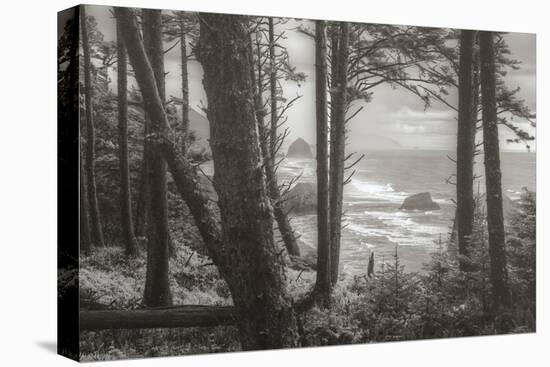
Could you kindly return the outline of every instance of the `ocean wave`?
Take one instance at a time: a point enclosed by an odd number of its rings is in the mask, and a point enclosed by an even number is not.
[[[508,196],[508,198],[514,201],[520,199],[523,193],[522,191],[519,191],[511,189],[507,189],[506,192],[507,192],[506,196]]]
[[[433,240],[439,233],[446,233],[446,229],[437,223],[429,224],[417,222],[415,218],[419,219],[426,214],[416,213],[373,211],[365,211],[365,212],[348,215],[345,231],[349,231],[362,240],[366,237],[373,237],[384,238],[389,242],[400,245],[407,246],[428,246],[432,245]],[[368,242],[376,242],[371,239]],[[430,216],[436,213],[429,213]]]
[[[384,185],[376,184],[371,182],[361,181],[357,179],[353,179],[352,181],[352,185],[358,190],[362,192],[368,193],[389,192],[394,192],[394,189],[390,183]]]
[[[352,179],[351,184],[352,190],[347,191],[347,195],[352,198],[367,199],[382,199],[394,203],[402,202],[403,199],[409,195],[404,192],[400,192],[396,191],[391,183],[381,184],[359,180],[360,179]]]
[[[355,223],[347,223],[346,229],[347,229],[354,232],[358,234],[361,234],[368,235],[370,234],[374,231],[363,225]]]
[[[441,198],[436,198],[432,197],[432,200],[437,203],[440,204],[447,204],[452,201],[449,200],[451,199]]]

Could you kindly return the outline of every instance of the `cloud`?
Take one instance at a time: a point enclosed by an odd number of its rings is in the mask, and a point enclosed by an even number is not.
[[[456,115],[454,111],[450,110],[433,110],[429,109],[425,111],[418,111],[408,106],[404,106],[399,110],[392,114],[392,131],[399,134],[411,134],[434,135],[453,135],[456,131]]]

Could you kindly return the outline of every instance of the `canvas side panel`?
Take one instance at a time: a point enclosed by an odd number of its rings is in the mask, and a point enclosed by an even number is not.
[[[79,284],[78,280],[79,262],[79,88],[78,79],[79,69],[79,6],[58,12],[58,202],[58,223],[57,227],[58,239],[58,342],[57,349],[59,354],[74,360],[79,360]]]

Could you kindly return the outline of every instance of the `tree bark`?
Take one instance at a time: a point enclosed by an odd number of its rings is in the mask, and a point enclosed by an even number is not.
[[[340,28],[337,53],[332,52],[336,57],[336,74],[334,78],[335,83],[332,87],[334,99],[332,101],[332,117],[330,129],[330,172],[329,181],[330,192],[329,197],[331,260],[331,280],[332,284],[337,284],[339,273],[339,266],[343,195],[344,168],[345,150],[345,121],[346,103],[347,70],[349,51],[349,23],[341,22],[339,28]]]
[[[336,98],[335,90],[334,87],[337,83],[336,79],[338,63],[337,64],[338,54],[339,33],[338,24],[333,23],[326,29],[328,34],[330,30],[330,52],[331,50],[330,59],[330,73],[329,84],[330,88],[329,92],[330,98],[330,116],[329,121],[333,121],[335,117],[334,112],[334,103],[333,103]]]
[[[211,256],[229,286],[236,308],[243,349],[265,349],[297,346],[295,318],[290,299],[286,291],[282,264],[273,241],[269,206],[267,201],[261,168],[257,135],[255,127],[250,71],[251,65],[246,54],[248,31],[242,24],[242,17],[202,14],[200,53],[205,72],[205,84],[208,98],[213,152],[216,164],[214,181],[219,193],[220,212],[223,225],[221,226],[209,200],[200,190],[199,178],[195,169],[185,157],[178,153],[176,146],[169,138],[171,134],[166,115],[156,87],[152,70],[147,60],[135,18],[129,9],[116,8],[116,17],[124,20],[124,39],[151,121],[163,134],[163,153],[181,195],[188,205]],[[242,93],[229,93],[235,89]]]
[[[188,147],[187,147],[189,135],[189,93],[188,70],[188,64],[187,49],[185,29],[185,22],[182,16],[180,20],[180,44],[181,62],[182,84],[182,148],[183,152],[186,152]]]
[[[457,180],[456,184],[457,202],[457,233],[458,251],[461,256],[459,263],[460,268],[463,272],[469,269],[468,263],[469,249],[474,221],[474,207],[473,174],[475,131],[474,95],[476,91],[473,82],[473,50],[475,31],[467,30],[462,30],[460,40],[459,83],[459,105],[457,139]]]
[[[268,27],[269,47],[270,73],[269,77],[270,83],[270,100],[271,108],[270,139],[270,153],[274,160],[277,154],[278,128],[278,120],[277,113],[278,115],[277,92],[277,78],[276,63],[275,46],[274,27],[273,18],[268,18]]]
[[[120,26],[117,21],[117,72],[118,108],[119,155],[120,173],[120,193],[121,225],[125,251],[128,256],[132,256],[137,254],[137,246],[133,228],[132,215],[129,163],[128,150],[128,112],[127,89],[127,59],[125,47],[120,32]]]
[[[331,258],[329,216],[329,193],[328,170],[328,115],[327,88],[328,78],[327,55],[327,33],[325,21],[316,21],[316,33],[315,37],[316,47],[316,71],[315,75],[316,91],[316,120],[317,134],[316,138],[317,180],[317,214],[318,246],[317,265],[316,290],[320,295],[325,305],[329,305],[330,301],[331,281],[331,269],[330,262]]]
[[[93,117],[93,105],[92,100],[93,88],[91,80],[91,61],[87,27],[85,5],[80,8],[83,57],[84,63],[84,86],[85,106],[86,128],[86,149],[85,164],[87,179],[87,189],[91,231],[91,237],[94,245],[100,247],[104,246],[104,241],[97,195],[95,175],[95,131]]]
[[[80,190],[79,197],[80,205],[79,212],[80,232],[79,230],[80,238],[80,252],[87,254],[91,251],[91,245],[92,243],[89,225],[89,214],[88,201],[86,189],[86,184],[85,175],[82,163],[82,159],[79,157],[80,164],[79,171],[79,186]]]
[[[139,195],[137,200],[135,225],[134,228],[136,236],[145,236],[146,234],[148,213],[148,204],[150,201],[150,187],[148,177],[149,167],[148,169],[149,159],[149,155],[150,145],[147,141],[147,137],[149,134],[149,125],[145,112],[144,114],[143,148],[140,172],[140,178]]]
[[[200,42],[198,57],[204,69],[204,85],[208,100],[208,116],[211,126],[211,143],[214,162],[214,185],[219,197],[218,204],[220,209],[224,247],[233,270],[228,280],[239,318],[238,323],[243,350],[270,349],[297,346],[296,320],[290,297],[287,292],[283,263],[273,238],[272,215],[262,168],[259,142],[256,125],[251,74],[249,29],[245,26],[246,18],[238,16],[201,14]]]
[[[161,132],[158,125],[150,122],[151,116],[147,115],[147,121],[150,125],[150,135],[146,139],[150,144],[148,166],[149,170],[148,174],[150,187],[149,215],[147,228],[148,238],[147,270],[144,294],[144,304],[151,307],[166,306],[172,304],[168,274],[170,244],[168,228],[167,188],[166,175],[166,164],[162,154],[160,139]],[[164,59],[164,52],[162,44],[162,29],[161,10],[144,9],[142,15],[142,21],[144,45],[153,71],[159,96],[163,104],[165,100]]]
[[[480,47],[481,73],[482,107],[484,154],[486,189],[488,231],[489,241],[490,276],[492,287],[492,294],[494,311],[498,313],[504,309],[509,308],[511,303],[509,287],[508,287],[504,228],[500,160],[499,143],[496,104],[496,90],[495,53],[492,32],[483,31],[479,33]]]
[[[268,133],[265,124],[265,117],[263,97],[263,92],[264,88],[261,56],[262,52],[259,42],[257,45],[257,65],[256,70],[258,75],[256,80],[254,68],[251,68],[251,81],[255,89],[254,97],[259,136],[260,145],[269,197],[272,205],[275,219],[284,244],[289,255],[296,256],[300,256],[300,250],[295,237],[288,215],[283,208],[283,201],[281,197],[276,174],[275,166],[275,157],[273,154],[274,149],[270,145],[268,138]],[[273,124],[271,130],[273,133]],[[253,55],[251,50],[250,56]]]

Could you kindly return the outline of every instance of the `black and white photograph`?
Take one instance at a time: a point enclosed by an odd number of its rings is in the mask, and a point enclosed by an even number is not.
[[[73,232],[58,226],[58,354],[81,361],[96,361],[466,337],[537,333],[537,176],[536,34],[530,33],[359,22],[94,5],[80,5],[58,13],[57,55],[59,170],[72,178],[58,181],[58,192],[75,200],[58,204]]]

